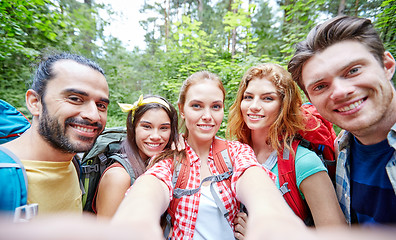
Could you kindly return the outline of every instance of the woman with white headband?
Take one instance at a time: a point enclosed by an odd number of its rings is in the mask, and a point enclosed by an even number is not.
[[[145,172],[149,161],[151,157],[159,153],[166,148],[170,148],[172,143],[177,143],[178,134],[177,133],[178,119],[176,110],[165,98],[158,96],[140,96],[139,100],[132,104],[119,104],[123,112],[128,112],[127,123],[127,136],[121,145],[120,154],[130,162],[136,178]],[[119,162],[114,163],[105,170],[102,176],[98,187],[97,194],[94,199],[93,208],[97,215],[103,217],[112,217],[114,214],[123,198],[126,191],[131,186],[131,178],[127,172]]]

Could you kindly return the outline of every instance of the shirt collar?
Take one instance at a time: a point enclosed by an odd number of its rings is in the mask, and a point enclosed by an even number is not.
[[[186,152],[190,159],[191,163],[193,163],[199,160],[199,158],[198,156],[192,148],[187,142],[187,140],[185,140],[185,144],[186,148],[185,147]],[[210,149],[208,157],[208,161],[212,161],[214,160],[213,155],[213,142],[210,147]]]
[[[396,148],[396,122],[392,127],[390,132],[389,133],[387,137],[390,147],[391,145],[395,150]]]

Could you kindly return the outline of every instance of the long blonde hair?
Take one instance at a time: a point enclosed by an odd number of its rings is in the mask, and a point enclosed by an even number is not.
[[[289,72],[278,64],[266,63],[257,66],[251,67],[244,75],[240,83],[236,99],[230,109],[228,118],[227,131],[227,137],[236,139],[241,142],[252,146],[251,131],[246,124],[243,119],[242,113],[240,108],[244,93],[250,81],[254,79],[262,79],[264,78],[272,82],[275,86],[280,97],[281,103],[280,111],[275,121],[270,127],[267,140],[272,147],[279,152],[284,147],[285,147],[292,151],[291,145],[298,131],[305,128],[304,119],[300,108],[302,104],[302,99],[297,84],[293,81]]]

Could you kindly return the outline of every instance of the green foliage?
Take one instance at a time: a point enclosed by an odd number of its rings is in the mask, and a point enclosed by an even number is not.
[[[396,21],[395,17],[396,13],[396,0],[387,0],[382,2],[381,6],[381,10],[377,17],[376,22],[376,26],[379,31],[385,46],[385,49],[393,54],[396,54]],[[396,86],[396,73],[393,77],[393,85]]]
[[[277,10],[270,8],[270,1],[253,0],[181,1],[172,0],[166,1],[147,0],[140,11],[151,16],[140,22],[145,30],[146,49],[127,50],[119,39],[103,34],[104,27],[110,23],[103,20],[99,14],[100,10],[107,11],[109,15],[115,14],[109,5],[84,3],[76,0],[9,0],[0,2],[0,96],[26,113],[24,105],[24,94],[34,69],[34,64],[38,62],[39,58],[51,52],[68,51],[81,54],[98,61],[105,70],[110,89],[110,101],[107,126],[121,126],[125,124],[126,115],[120,111],[117,102],[132,103],[142,94],[154,94],[164,96],[176,105],[181,84],[188,76],[197,71],[207,70],[220,75],[226,89],[225,116],[219,135],[223,137],[227,121],[228,109],[233,103],[241,78],[249,67],[265,62],[275,62],[285,66],[294,52],[294,44],[304,39],[309,30],[319,22],[336,15],[338,10],[339,1],[319,0],[277,0]],[[360,1],[346,0],[345,14],[372,18],[380,34],[387,49],[393,53],[396,49],[395,33],[396,29],[395,15],[396,7],[395,0],[375,1],[364,0]],[[235,56],[229,51],[235,29]]]
[[[256,9],[252,14],[252,28],[253,36],[259,40],[255,41],[256,45],[255,49],[256,51],[255,56],[268,55],[274,58],[278,58],[281,56],[280,51],[281,39],[281,35],[277,27],[283,20],[279,17],[274,15],[271,8],[268,3],[264,1],[258,0]]]
[[[284,18],[282,26],[282,39],[283,45],[281,45],[281,52],[284,56],[282,62],[285,64],[289,61],[292,56],[294,52],[294,45],[299,42],[303,40],[311,29],[317,24],[317,20],[321,14],[322,7],[326,0],[290,0],[287,4],[281,5],[281,8],[284,12]]]
[[[396,53],[396,21],[395,17],[396,11],[396,0],[386,0],[388,1],[383,1],[381,5],[381,11],[377,16],[376,22],[376,26],[379,30],[381,34],[381,36],[384,42],[385,48],[392,53]]]
[[[247,11],[246,9],[240,7],[244,1],[240,0],[237,0],[231,4],[231,10],[227,12],[223,18],[224,27],[224,31],[229,33],[230,37],[232,35],[232,31],[235,30],[238,34],[239,38],[239,42],[243,51],[240,51],[240,53],[243,53],[243,56],[247,56],[256,52],[256,43],[259,39],[257,37],[253,37],[252,28],[251,15],[256,9],[256,4],[249,4]],[[233,40],[238,41],[237,38]],[[238,55],[234,57],[239,57]]]
[[[32,71],[32,67],[37,63],[39,58],[53,52],[67,51],[79,53],[89,57],[94,57],[99,49],[93,41],[99,34],[103,30],[100,26],[94,19],[98,17],[98,13],[90,7],[85,4],[72,0],[67,1],[63,0],[56,1],[44,0],[10,0],[6,1],[0,1],[0,92],[1,98],[20,108],[24,105],[24,93],[30,82]],[[96,4],[94,7],[99,8]]]

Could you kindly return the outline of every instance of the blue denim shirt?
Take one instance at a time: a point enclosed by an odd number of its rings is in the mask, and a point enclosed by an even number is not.
[[[339,153],[337,161],[336,176],[336,192],[339,203],[342,210],[348,223],[351,224],[351,210],[350,187],[350,141],[352,137],[352,134],[346,131],[340,139],[339,142]],[[396,195],[396,150],[393,155],[389,161],[386,166],[386,170],[391,183]],[[391,129],[387,137],[390,146],[396,149],[396,122]]]

